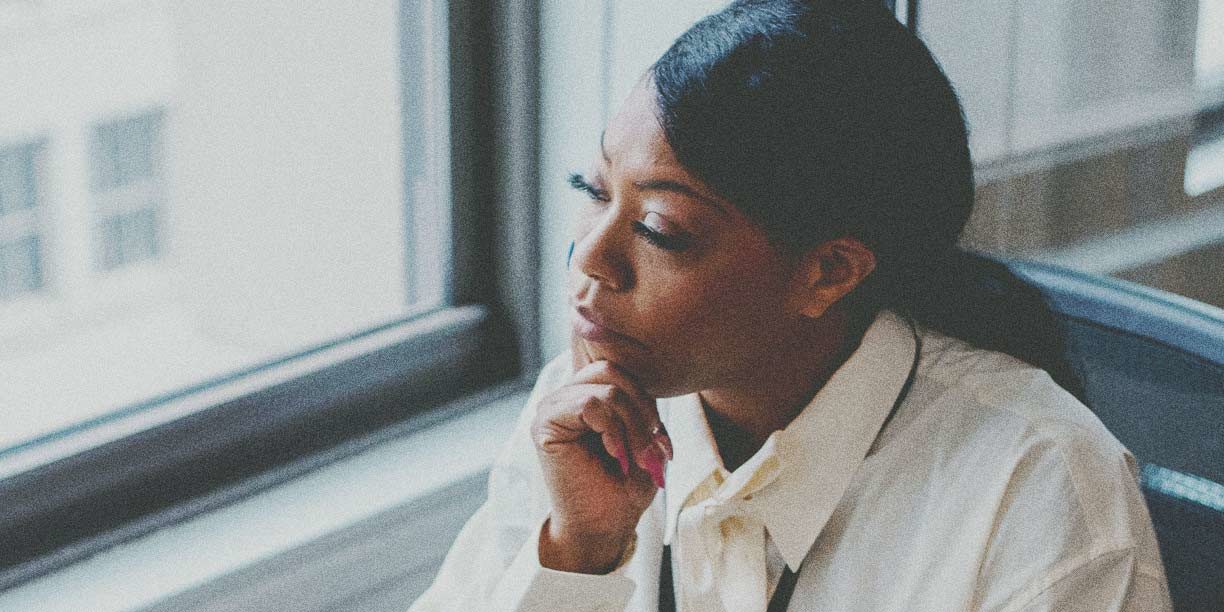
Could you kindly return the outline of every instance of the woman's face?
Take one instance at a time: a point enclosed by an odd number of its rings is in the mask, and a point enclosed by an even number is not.
[[[800,316],[785,307],[793,268],[769,244],[762,230],[684,169],[675,158],[657,121],[653,86],[645,79],[631,94],[603,133],[601,147],[588,171],[570,180],[586,197],[578,217],[568,282],[575,342],[582,342],[594,358],[610,360],[630,372],[653,397],[669,397],[727,385],[751,376],[769,362],[769,351],[796,329]],[[594,336],[576,309],[592,311],[588,318],[629,338]]]

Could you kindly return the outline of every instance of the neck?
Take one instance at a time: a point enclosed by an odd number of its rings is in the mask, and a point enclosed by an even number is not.
[[[754,363],[749,373],[737,380],[736,384],[699,391],[699,395],[725,467],[729,470],[735,469],[753,455],[773,432],[785,428],[803,409],[859,344],[862,334],[841,309],[831,310],[818,319],[805,321],[801,329],[774,345],[780,347],[766,355],[767,363]]]

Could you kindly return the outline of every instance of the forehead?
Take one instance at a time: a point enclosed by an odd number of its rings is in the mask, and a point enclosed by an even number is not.
[[[644,81],[636,86],[610,121],[601,137],[599,154],[611,166],[620,171],[628,171],[676,174],[691,178],[679,163],[665,137],[656,112],[657,108],[652,87]]]

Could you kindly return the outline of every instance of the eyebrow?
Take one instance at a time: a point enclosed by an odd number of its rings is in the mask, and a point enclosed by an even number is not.
[[[655,179],[657,180],[639,181],[633,183],[636,188],[645,191],[651,190],[669,192],[687,196],[701,203],[708,205],[724,216],[729,216],[729,214],[723,206],[716,201],[701,194],[686,184],[675,181],[664,179]]]
[[[689,197],[701,203],[708,205],[724,216],[730,216],[729,212],[718,202],[700,193],[689,185],[677,181],[665,179],[654,179],[656,180],[638,181],[633,183],[636,188],[645,191],[661,191],[673,193]],[[604,136],[607,131],[601,131],[600,138],[600,150],[604,161],[610,165],[611,161],[604,146]]]

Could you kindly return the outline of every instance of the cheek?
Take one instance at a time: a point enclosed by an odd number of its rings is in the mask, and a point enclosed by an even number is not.
[[[709,284],[700,305],[694,310],[695,330],[707,352],[716,353],[725,358],[730,358],[749,352],[765,338],[769,337],[778,312],[778,289],[755,273],[735,276],[724,276]]]
[[[698,279],[674,281],[668,289],[643,305],[641,312],[654,312],[650,326],[657,341],[654,347],[659,359],[658,368],[668,370],[670,378],[678,378],[674,385],[693,388],[677,390],[685,393],[709,387],[712,381],[723,379],[757,361],[757,355],[771,347],[780,309],[780,289],[761,274],[750,272],[750,265],[703,276]]]

